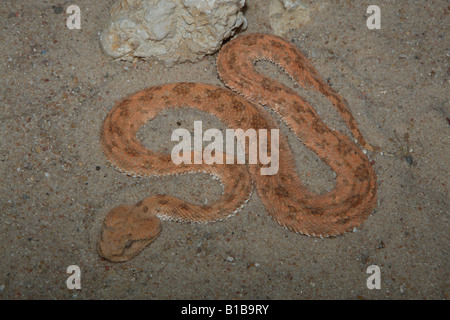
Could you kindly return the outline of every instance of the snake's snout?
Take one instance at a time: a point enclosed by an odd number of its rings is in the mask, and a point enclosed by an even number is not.
[[[100,238],[97,246],[98,252],[101,257],[113,262],[123,262],[129,260],[138,254],[153,241],[158,235],[161,229],[159,218],[153,215],[141,216],[134,206],[119,206],[110,211],[106,217],[104,223]]]

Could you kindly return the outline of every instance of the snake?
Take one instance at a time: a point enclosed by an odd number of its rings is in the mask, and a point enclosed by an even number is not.
[[[313,237],[329,238],[352,231],[363,223],[373,211],[376,204],[377,183],[375,171],[366,153],[375,150],[363,137],[345,99],[323,80],[311,63],[295,44],[276,35],[256,33],[238,36],[221,47],[216,60],[218,76],[227,88],[201,83],[183,82],[158,85],[141,90],[119,101],[106,116],[101,127],[101,143],[104,154],[117,170],[134,177],[143,177],[201,173],[206,173],[220,181],[223,190],[219,198],[211,204],[197,204],[166,194],[152,195],[134,204],[121,204],[107,213],[102,225],[97,245],[99,257],[114,262],[122,262],[130,260],[141,252],[155,240],[162,230],[162,221],[208,223],[223,220],[240,212],[248,202],[255,188],[267,212],[278,224],[296,233]],[[296,171],[295,159],[286,136],[281,135],[278,142],[279,168],[277,174],[263,175],[259,172],[265,165],[261,163],[252,164],[186,163],[174,164],[170,154],[153,150],[145,146],[136,136],[138,129],[165,110],[179,108],[197,109],[215,116],[230,129],[269,129],[280,128],[268,108],[278,116],[304,145],[318,156],[336,175],[334,188],[326,193],[316,193],[307,188]],[[257,71],[255,64],[260,61],[269,61],[285,72],[298,85],[306,89],[317,90],[331,102],[347,125],[354,139],[336,130],[329,128],[321,119],[311,104],[293,89]],[[192,157],[199,150],[192,150]]]

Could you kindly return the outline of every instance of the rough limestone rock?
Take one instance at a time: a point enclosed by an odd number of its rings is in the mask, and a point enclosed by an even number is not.
[[[162,60],[168,65],[189,61],[197,61],[207,55],[216,52],[220,47],[223,40],[233,35],[238,28],[246,29],[247,23],[241,11],[246,0],[119,0],[110,8],[111,20],[107,28],[103,30],[100,36],[101,47],[105,54],[115,59],[130,60],[137,58],[147,59],[152,57]]]
[[[282,36],[286,35],[288,31],[293,29],[297,29],[301,26],[306,23],[310,20],[310,8],[303,3],[302,0],[272,0],[270,4],[269,13],[269,18],[270,24],[275,33]]]

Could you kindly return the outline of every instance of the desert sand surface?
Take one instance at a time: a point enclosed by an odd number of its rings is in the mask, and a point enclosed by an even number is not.
[[[240,214],[223,221],[207,225],[165,222],[160,236],[138,256],[125,263],[112,263],[98,257],[96,245],[103,220],[108,211],[121,204],[133,204],[152,194],[170,194],[195,203],[211,203],[220,196],[220,184],[205,174],[182,176],[135,178],[122,174],[110,165],[101,149],[99,132],[104,118],[116,102],[137,91],[153,85],[190,81],[223,86],[217,75],[214,54],[196,63],[187,63],[168,68],[158,61],[115,62],[102,53],[99,46],[99,33],[108,22],[108,11],[114,1],[63,0],[18,1],[0,2],[0,109],[1,127],[0,150],[0,299],[389,299],[448,299],[449,295],[449,148],[450,127],[449,92],[450,76],[449,5],[448,1],[386,1],[306,1],[313,9],[309,23],[289,32],[285,37],[300,48],[327,82],[346,99],[366,140],[380,150],[368,154],[374,164],[378,181],[378,198],[375,210],[365,222],[353,232],[327,239],[302,236],[282,228],[269,216],[256,192]],[[223,128],[221,122],[212,116],[190,110],[171,110],[145,125],[139,132],[139,138],[151,149],[168,152],[174,144],[170,139],[172,130],[180,127],[192,129],[194,121],[202,120],[205,128]],[[311,191],[324,192],[334,187],[334,173],[313,153],[296,140],[281,120],[277,119],[293,150],[299,175]],[[236,35],[258,32],[272,33],[268,18],[268,0],[248,0],[245,11],[249,27]],[[332,105],[317,93],[296,88],[314,107],[327,125],[346,134],[350,133]],[[81,30],[68,30],[66,9],[71,3],[81,7]],[[368,30],[366,8],[372,4],[379,5],[382,13],[380,30]],[[271,63],[258,63],[258,70],[294,88],[289,78]],[[66,268],[76,264],[81,270],[81,290],[68,290]],[[379,266],[381,273],[381,288],[369,290],[366,285],[370,265]]]

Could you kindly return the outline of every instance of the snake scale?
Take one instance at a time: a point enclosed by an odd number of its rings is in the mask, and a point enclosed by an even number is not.
[[[251,34],[236,38],[222,47],[217,60],[217,68],[220,79],[229,89],[201,83],[177,83],[154,86],[135,93],[116,104],[106,117],[101,130],[101,139],[103,151],[110,162],[121,171],[133,176],[155,176],[201,172],[211,174],[221,181],[223,190],[220,199],[209,205],[194,204],[169,195],[157,195],[146,198],[133,205],[120,205],[109,212],[104,221],[97,247],[100,256],[113,262],[127,261],[137,255],[156,238],[162,228],[160,222],[166,220],[204,223],[222,220],[239,212],[251,197],[253,184],[268,213],[281,225],[300,234],[317,237],[330,237],[352,230],[363,223],[375,206],[377,186],[375,171],[365,153],[345,135],[326,126],[309,103],[293,90],[255,71],[255,63],[262,60],[273,62],[285,72],[299,85],[305,88],[313,88],[325,96],[335,106],[361,147],[369,151],[373,149],[363,138],[345,100],[326,83],[299,49],[293,44],[277,36],[262,34]],[[279,172],[274,175],[260,175],[259,170],[264,165],[214,164],[173,164],[170,154],[153,151],[145,147],[136,137],[138,129],[165,109],[184,107],[197,109],[216,116],[230,129],[269,129],[278,128],[277,123],[262,106],[270,108],[278,114],[304,145],[318,155],[336,174],[335,188],[324,194],[316,194],[305,187],[295,170],[294,158],[286,137],[279,137]]]

